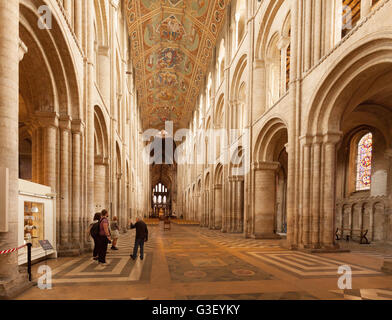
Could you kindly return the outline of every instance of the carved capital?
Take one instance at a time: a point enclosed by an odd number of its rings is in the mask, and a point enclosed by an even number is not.
[[[254,69],[264,69],[265,67],[265,61],[261,59],[256,59],[253,64]]]
[[[72,118],[69,116],[65,115],[61,115],[59,119],[59,127],[63,130],[71,131],[71,126]]]
[[[278,162],[254,162],[253,164],[253,168],[255,171],[262,170],[269,170],[276,171],[279,169],[280,165],[280,163]]]
[[[106,56],[108,57],[110,52],[109,49],[111,49],[107,46],[98,46],[98,54],[101,55]]]
[[[229,182],[237,182],[244,181],[244,177],[242,176],[229,176],[228,178]]]
[[[59,116],[57,112],[43,111],[36,111],[35,114],[35,118],[39,125],[43,127],[50,127],[48,126],[56,127],[56,129],[59,125]]]
[[[72,132],[75,134],[83,134],[85,128],[85,124],[82,120],[78,119],[74,119],[76,120],[72,120],[72,125],[71,123],[72,128]]]
[[[311,145],[313,141],[313,137],[309,135],[304,135],[306,136],[302,136],[299,138],[300,140],[301,145],[307,147],[311,146]]]
[[[343,134],[342,132],[328,132],[323,136],[323,140],[325,144],[332,144],[334,145],[341,141]]]
[[[94,163],[97,165],[103,165],[105,166],[109,164],[109,160],[108,158],[101,155],[96,155],[94,159]]]
[[[323,136],[319,135],[315,135],[314,137],[313,135],[313,144],[321,144],[323,141]]]

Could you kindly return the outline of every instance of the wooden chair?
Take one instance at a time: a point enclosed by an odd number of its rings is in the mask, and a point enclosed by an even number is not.
[[[171,230],[171,226],[170,219],[166,218],[164,220],[164,231],[169,230]]]

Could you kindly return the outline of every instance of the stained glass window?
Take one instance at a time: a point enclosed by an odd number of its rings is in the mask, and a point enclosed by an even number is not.
[[[370,190],[371,182],[372,157],[373,140],[372,133],[368,133],[362,137],[358,144],[357,166],[356,191]]]

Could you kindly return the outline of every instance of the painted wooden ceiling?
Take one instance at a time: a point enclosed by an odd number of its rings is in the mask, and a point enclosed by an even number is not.
[[[143,125],[144,129],[152,128],[163,129],[165,121],[173,121],[175,128],[186,128],[196,104],[207,68],[213,55],[217,37],[223,24],[226,5],[231,0],[128,0],[127,9],[128,27],[131,40],[131,50],[138,96],[138,103],[141,110]]]

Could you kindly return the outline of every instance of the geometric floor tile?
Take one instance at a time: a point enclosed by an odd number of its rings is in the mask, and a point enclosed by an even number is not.
[[[130,259],[134,244],[135,230],[131,230],[126,234],[121,235],[116,246],[120,250],[111,250],[111,246],[109,243],[106,259],[109,265],[105,267],[98,266],[97,262],[88,257],[78,258],[66,263],[52,271],[53,285],[64,285],[71,286],[77,284],[90,284],[94,285],[105,284],[129,284],[138,281],[148,281],[152,264],[152,253],[156,244],[155,237],[155,227],[149,227],[149,239],[144,246],[144,260],[137,259],[136,262]]]
[[[167,300],[178,299],[201,300],[279,300],[348,299],[354,300],[375,299],[392,300],[391,276],[373,269],[382,264],[378,257],[369,257],[363,260],[361,253],[350,251],[357,264],[351,264],[353,275],[353,284],[361,290],[338,290],[336,283],[341,276],[338,272],[339,267],[347,264],[346,255],[335,254],[331,255],[316,254],[300,251],[292,251],[279,247],[280,241],[268,240],[244,239],[242,234],[223,234],[217,231],[185,226],[172,225],[171,231],[164,231],[160,226],[149,226],[149,240],[145,245],[145,259],[133,261],[129,257],[134,247],[135,229],[121,235],[117,244],[118,251],[108,248],[107,261],[109,265],[101,268],[92,260],[91,253],[81,257],[52,259],[33,265],[33,281],[38,279],[40,265],[47,263],[52,269],[53,290],[41,290],[36,286],[17,297],[24,300],[105,299],[136,299]],[[367,255],[392,253],[387,246],[368,249]],[[367,251],[367,247],[355,247],[356,250]],[[359,286],[359,279],[364,285]],[[372,284],[373,277],[376,282]]]
[[[347,300],[392,300],[392,290],[388,289],[355,289],[349,290],[345,289],[347,290],[334,290],[330,291],[338,296]]]
[[[203,301],[212,300],[271,300],[316,300],[317,298],[305,292],[272,292],[270,293],[259,293],[237,294],[233,294],[211,295],[189,296],[185,297],[189,300],[205,300]]]
[[[220,246],[234,249],[239,248],[257,248],[261,249],[266,248],[280,248],[279,244],[273,241],[267,241],[252,239],[248,239],[239,234],[223,234],[222,232],[213,230],[205,230],[201,229],[200,232],[200,236],[207,238],[212,240]]]
[[[254,266],[247,263],[233,255],[221,251],[213,252],[194,252],[190,253],[182,252],[171,252],[166,252],[166,257],[168,264],[171,280],[174,282],[215,282],[238,281],[270,280],[274,278],[271,275]]]
[[[367,251],[351,250],[351,253],[353,253],[367,256],[371,257],[375,257],[385,259],[390,259],[392,258],[392,254],[384,253],[371,252]]]
[[[143,261],[139,259],[135,261],[130,259],[129,254],[127,257],[107,258],[108,266],[104,267],[100,266],[90,258],[85,258],[75,259],[59,267],[52,272],[52,283],[55,285],[94,284],[108,284],[112,283],[121,284],[129,284],[138,281],[148,281],[152,260],[152,254],[146,253]]]
[[[357,265],[351,264],[333,259],[305,253],[301,252],[248,252],[248,254],[262,260],[268,264],[273,266],[283,271],[291,274],[299,278],[322,278],[335,277],[339,278],[338,270],[340,266],[349,265],[351,268],[353,276],[372,276],[383,275],[380,271]]]

